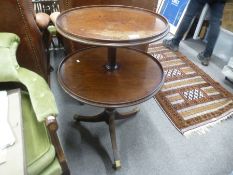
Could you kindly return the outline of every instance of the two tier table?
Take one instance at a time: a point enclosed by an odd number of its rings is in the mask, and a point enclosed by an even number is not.
[[[164,37],[167,33],[169,29],[167,21],[161,16],[151,11],[139,8],[126,6],[116,6],[106,5],[104,6],[88,6],[76,8],[65,11],[58,16],[56,23],[57,29],[61,35],[71,40],[85,44],[92,45],[92,47],[80,50],[66,57],[61,63],[58,69],[58,79],[60,84],[64,91],[77,100],[90,105],[106,108],[103,112],[95,116],[82,116],[77,114],[74,117],[76,121],[95,122],[105,121],[109,125],[109,129],[112,145],[114,161],[114,167],[118,169],[121,165],[119,153],[117,148],[115,128],[115,120],[121,119],[125,119],[134,115],[138,112],[138,108],[133,109],[131,112],[121,113],[117,111],[117,108],[132,106],[143,102],[151,98],[156,94],[163,84],[164,78],[164,73],[161,64],[153,57],[145,52],[127,47],[150,43],[158,40]]]

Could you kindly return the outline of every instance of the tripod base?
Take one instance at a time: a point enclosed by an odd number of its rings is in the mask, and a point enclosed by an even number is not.
[[[113,153],[114,161],[113,166],[116,170],[117,169],[121,167],[121,163],[118,149],[117,148],[116,137],[115,120],[127,119],[134,116],[139,112],[139,108],[135,107],[132,111],[123,113],[116,111],[116,109],[112,108],[105,108],[105,110],[101,113],[94,116],[84,116],[75,114],[74,116],[74,120],[77,122],[83,121],[84,122],[105,122],[109,125],[109,129],[111,140]]]

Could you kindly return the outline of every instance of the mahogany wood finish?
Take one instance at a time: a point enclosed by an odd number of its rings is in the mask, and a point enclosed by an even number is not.
[[[94,45],[122,47],[125,46],[139,45],[155,41],[159,39],[164,36],[167,32],[168,25],[165,18],[151,11],[148,11],[144,9],[134,7],[120,6],[87,6],[85,7],[81,7],[65,11],[59,15],[56,21],[56,27],[59,32],[64,36],[74,41],[86,44]]]
[[[116,58],[119,68],[113,71],[108,71],[105,67],[108,60],[108,49],[105,47],[95,47],[93,48],[88,48],[70,55],[63,60],[58,70],[58,78],[60,83],[66,92],[78,100],[85,103],[101,107],[123,107],[137,104],[142,102],[153,96],[160,88],[163,82],[163,70],[159,62],[153,57],[147,54],[137,50],[125,48],[117,48]]]
[[[81,121],[86,122],[100,122],[104,121],[105,122],[109,125],[109,129],[111,140],[113,153],[114,161],[113,167],[116,169],[120,168],[121,167],[120,156],[117,148],[116,135],[115,124],[115,120],[127,119],[127,118],[135,116],[135,115],[139,110],[138,108],[134,108],[132,111],[124,113],[120,113],[113,108],[106,108],[103,112],[97,115],[93,116],[86,116],[74,115],[74,120],[78,121],[77,122]]]
[[[62,12],[69,9],[77,7],[95,5],[121,5],[137,7],[142,8],[153,11],[155,11],[157,6],[158,0],[59,0],[60,11]],[[70,39],[63,38],[63,42],[65,49],[66,53],[73,53],[78,50],[84,48],[88,47],[86,45],[69,40]],[[149,45],[145,44],[143,45],[133,46],[144,51],[147,51],[148,46]]]
[[[31,1],[19,0],[0,0],[0,32],[9,32],[17,34],[20,38],[21,41],[18,49],[17,50],[17,60],[21,66],[29,69],[39,74],[43,77],[48,81],[49,77],[48,55],[45,53],[46,49],[45,45],[44,38],[43,39],[44,34],[39,28],[36,23],[35,16],[32,3]]]
[[[121,6],[88,6],[86,7],[75,8],[62,13],[58,18],[56,24],[58,31],[64,36],[69,39],[91,45],[106,46],[108,47],[92,47],[80,50],[66,57],[61,63],[58,70],[58,80],[63,89],[72,97],[80,101],[88,104],[105,108],[105,111],[95,116],[86,116],[74,115],[75,121],[96,122],[104,121],[109,125],[109,129],[112,145],[114,160],[114,168],[121,168],[121,163],[116,141],[115,119],[125,119],[134,115],[139,111],[137,109],[124,114],[117,112],[115,108],[130,106],[141,103],[152,97],[160,89],[163,84],[164,78],[164,73],[161,64],[152,56],[142,51],[128,48],[124,48],[124,46],[133,46],[152,42],[163,37],[168,31],[168,23],[164,18],[150,11],[140,8]]]
[[[153,11],[155,11],[156,10],[158,1],[156,0],[119,0],[59,0],[59,3],[61,11],[67,10],[76,7],[86,6],[97,5],[119,5],[132,6],[147,9]]]
[[[111,108],[105,108],[107,109],[102,112],[102,113],[92,116],[84,116],[76,114],[75,113],[74,118],[76,121],[93,122],[103,122],[103,121],[107,123],[108,125],[109,123],[109,111],[112,112],[114,111],[115,115],[115,120],[118,120],[127,119],[127,118],[135,116],[136,113],[139,112],[139,108],[135,107],[132,111],[121,113],[115,110],[115,111]]]

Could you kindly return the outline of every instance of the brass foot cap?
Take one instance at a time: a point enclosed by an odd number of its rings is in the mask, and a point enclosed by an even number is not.
[[[117,169],[121,168],[121,164],[120,160],[116,160],[114,163],[114,168]]]

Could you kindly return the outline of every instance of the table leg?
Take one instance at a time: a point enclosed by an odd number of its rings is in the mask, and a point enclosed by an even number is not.
[[[119,157],[119,152],[117,148],[116,136],[115,121],[115,113],[116,113],[115,109],[106,109],[107,114],[108,112],[109,118],[109,123],[108,121],[110,135],[111,139],[113,154],[114,159],[114,163],[113,165],[115,169],[117,169],[121,167],[120,156]]]

